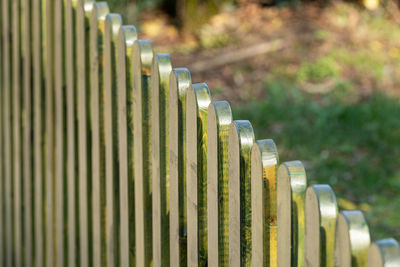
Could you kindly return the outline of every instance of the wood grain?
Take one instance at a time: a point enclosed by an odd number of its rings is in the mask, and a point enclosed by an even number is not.
[[[306,194],[306,204],[305,208],[306,220],[305,257],[307,267],[317,267],[321,266],[332,267],[334,266],[334,250],[335,242],[336,222],[338,214],[338,209],[335,194],[329,185],[313,185],[308,188]]]
[[[129,153],[129,145],[132,145],[133,133],[128,131],[128,122],[133,120],[133,112],[127,111],[133,109],[132,105],[132,101],[127,101],[132,94],[133,80],[133,52],[134,44],[137,38],[136,28],[133,26],[121,26],[118,38],[118,60],[117,73],[118,107],[118,126],[119,178],[120,197],[119,201],[120,207],[120,264],[123,266],[132,266],[135,262],[135,242],[135,230],[130,221],[135,219],[129,211],[133,211],[134,201],[133,183],[134,179],[133,166],[133,155]],[[132,256],[130,251],[133,251]]]
[[[92,158],[92,207],[93,229],[92,243],[93,253],[93,266],[105,266],[106,262],[106,244],[105,240],[106,232],[105,194],[106,190],[105,181],[105,159],[104,126],[104,100],[105,96],[104,87],[104,82],[102,78],[104,74],[104,62],[102,59],[104,56],[104,35],[105,19],[110,10],[106,2],[96,2],[93,7],[90,24],[90,37],[89,41],[90,49],[90,58],[91,100],[92,144],[91,150]]]
[[[151,97],[152,137],[152,178],[153,196],[152,200],[153,222],[153,262],[155,267],[168,266],[170,249],[169,238],[169,170],[169,85],[170,74],[172,70],[172,64],[169,54],[156,54],[153,59],[152,70],[151,89],[152,93]]]
[[[277,240],[277,266],[296,266],[300,267],[305,266],[305,262],[304,258],[305,254],[305,198],[307,186],[307,179],[305,169],[301,161],[292,161],[283,163],[278,169],[277,192],[277,219],[278,223]]]
[[[253,129],[249,121],[240,120],[231,123],[229,133],[229,146],[228,150],[229,160],[229,266],[251,266],[252,241],[251,236],[251,150],[255,140]]]
[[[169,157],[170,161],[170,266],[186,266],[187,262],[187,233],[186,182],[186,108],[187,92],[191,86],[191,79],[190,72],[184,68],[177,68],[172,71],[170,77],[169,106],[169,144],[170,152]]]
[[[106,198],[106,227],[107,235],[106,239],[107,259],[107,267],[118,266],[118,258],[119,254],[118,245],[118,218],[119,198],[118,194],[119,190],[118,157],[118,145],[117,141],[118,135],[117,128],[117,81],[116,66],[118,63],[117,59],[118,51],[116,51],[118,35],[122,22],[121,16],[117,14],[107,14],[105,22],[104,49],[104,88],[105,92],[104,115],[105,143],[105,160]]]
[[[400,246],[398,242],[392,238],[388,238],[390,239],[385,239],[374,242],[370,247],[368,255],[368,267],[393,267],[400,266]]]
[[[134,169],[135,183],[135,196],[136,246],[136,262],[137,266],[148,266],[152,264],[152,209],[151,154],[151,98],[151,69],[153,58],[153,49],[151,43],[146,40],[139,40],[134,44],[133,51],[133,97],[134,129],[135,133],[134,144],[134,151],[135,165]]]
[[[277,172],[279,161],[278,151],[273,140],[268,139],[258,140],[253,144],[251,155],[251,217],[252,223],[251,227],[252,233],[252,266],[277,266]]]
[[[232,119],[232,112],[228,101],[217,101],[211,103],[208,108],[207,125],[207,198],[208,242],[208,266],[229,266],[229,204],[228,191],[229,187],[228,176],[228,153],[229,130]]]
[[[207,133],[207,121],[208,107],[211,101],[211,94],[208,87],[205,83],[198,83],[189,88],[187,95],[186,137],[187,155],[186,170],[187,174],[187,215],[188,247],[187,251],[188,263],[189,266],[202,266],[206,265],[207,259],[207,215],[206,211],[207,203]]]
[[[368,251],[371,241],[368,226],[362,212],[357,210],[345,210],[340,212],[337,222],[336,231],[335,256],[335,266],[352,267],[356,267],[367,266],[368,255]]]

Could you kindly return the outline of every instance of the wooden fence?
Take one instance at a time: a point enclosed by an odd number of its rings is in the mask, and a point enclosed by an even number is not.
[[[1,0],[0,96],[1,100],[0,119],[0,266],[15,266],[175,266],[352,266],[389,267],[400,266],[400,247],[394,239],[381,240],[371,244],[368,227],[361,211],[339,211],[334,193],[329,185],[308,185],[304,167],[299,160],[280,164],[276,146],[271,139],[256,140],[250,121],[233,119],[229,102],[213,100],[206,83],[192,84],[189,69],[173,68],[169,54],[154,54],[150,41],[137,39],[135,26],[124,26],[120,15],[110,13],[107,3],[90,0]]]

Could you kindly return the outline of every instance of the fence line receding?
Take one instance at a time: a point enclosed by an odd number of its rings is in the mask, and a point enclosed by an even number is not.
[[[307,185],[306,170],[300,161],[279,162],[278,148],[268,136],[255,136],[251,122],[233,117],[228,101],[212,101],[212,89],[200,81],[192,82],[189,69],[174,67],[169,54],[155,54],[150,41],[138,39],[135,26],[124,25],[121,15],[110,13],[107,3],[90,0],[1,0],[0,87],[0,264],[7,267],[128,266],[349,266],[400,266],[400,245],[394,238],[371,242],[368,225],[361,211],[339,211],[335,194],[329,185]]]

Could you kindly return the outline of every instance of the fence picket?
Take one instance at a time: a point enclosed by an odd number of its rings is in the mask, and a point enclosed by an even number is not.
[[[90,58],[88,46],[89,44],[89,25],[91,14],[93,7],[94,0],[78,0],[76,11],[76,40],[77,68],[77,94],[78,140],[79,145],[78,152],[79,202],[79,218],[80,262],[81,266],[89,266],[92,252],[89,241],[91,237],[92,228],[90,227],[91,223],[91,215],[89,212],[91,209],[91,203],[90,199],[91,191],[91,176],[89,175],[91,172],[91,139],[89,135],[91,130],[90,113],[90,66],[89,62]]]
[[[20,267],[22,263],[22,257],[23,253],[22,246],[22,202],[22,186],[21,182],[22,178],[21,168],[22,166],[21,161],[22,157],[21,134],[21,97],[22,99],[21,89],[22,85],[21,80],[21,53],[20,40],[21,36],[20,19],[20,0],[16,1],[12,1],[12,63],[12,141],[13,139],[12,148],[13,161],[12,180],[12,199],[13,203],[12,207],[13,213],[13,237],[14,241],[13,246],[13,266]]]
[[[77,154],[78,148],[77,117],[77,98],[77,84],[76,80],[77,74],[76,63],[77,65],[76,54],[76,41],[75,43],[76,31],[75,29],[76,25],[76,12],[77,0],[64,0],[65,7],[64,11],[65,41],[65,61],[66,67],[65,71],[66,79],[66,100],[67,154],[66,158],[67,162],[66,170],[67,174],[67,207],[68,241],[67,247],[68,255],[67,259],[69,267],[77,266],[79,261],[79,238],[78,240],[79,229],[78,218],[79,220],[78,211],[79,211],[77,203],[78,189],[78,174],[77,170],[78,162]]]
[[[306,192],[306,202],[305,206],[306,222],[305,256],[306,266],[313,267],[321,266],[332,267],[334,266],[334,252],[335,240],[336,222],[338,214],[338,209],[335,194],[329,185],[313,185],[308,188]]]
[[[9,0],[2,0],[2,19],[3,33],[2,31],[4,61],[3,62],[3,87],[4,93],[3,97],[4,119],[4,162],[5,166],[4,175],[5,221],[5,241],[7,245],[5,248],[5,266],[12,266],[12,249],[13,243],[12,239],[11,202],[11,177],[12,173],[11,168],[12,168],[11,153],[11,109],[10,105],[11,95],[11,60],[10,56],[11,52],[10,41],[10,5]]]
[[[368,226],[361,211],[339,211],[335,195],[330,185],[315,185],[308,187],[305,169],[300,161],[285,162],[278,168],[278,153],[275,143],[270,139],[256,141],[250,121],[233,121],[230,105],[225,101],[211,102],[211,95],[206,83],[193,84],[189,70],[185,68],[173,68],[169,54],[154,54],[150,41],[138,39],[135,26],[122,26],[122,16],[110,13],[108,3],[91,0],[1,0],[0,87],[0,266],[70,266],[288,266],[396,266],[400,264],[400,245],[392,238],[371,243]]]
[[[136,246],[136,266],[147,266],[151,264],[152,260],[152,210],[151,163],[151,94],[151,67],[153,59],[153,49],[151,43],[146,40],[140,40],[135,43],[133,50],[133,106],[134,128],[135,133],[134,140],[134,154],[135,164],[134,168],[135,186],[135,194]]]
[[[305,198],[307,186],[307,179],[305,169],[301,161],[292,161],[281,164],[278,170],[277,187],[277,220],[278,224],[277,231],[277,266],[296,266],[301,267],[305,266],[304,254],[305,238]]]
[[[21,3],[21,25],[22,29],[21,38],[21,42],[23,62],[22,70],[23,80],[23,113],[22,117],[23,135],[23,178],[24,218],[23,241],[25,254],[23,258],[25,267],[30,267],[33,263],[32,253],[33,237],[33,225],[32,214],[33,207],[32,164],[33,160],[32,153],[32,120],[33,116],[32,103],[32,84],[31,80],[32,76],[31,71],[32,71],[31,38],[32,38],[31,31],[31,15],[32,5],[30,0],[23,0]],[[0,251],[2,249],[0,244]],[[2,258],[0,254],[0,259]]]
[[[269,139],[256,141],[252,148],[251,157],[251,213],[252,249],[252,266],[277,266],[277,197],[276,193],[277,181],[277,172],[279,161],[277,149],[273,140]]]
[[[185,68],[175,68],[171,73],[170,80],[169,103],[169,121],[170,175],[170,266],[186,266],[187,258],[187,247],[186,194],[186,108],[187,92],[191,86],[191,79],[190,72]]]
[[[65,186],[66,182],[65,164],[66,148],[66,138],[65,131],[66,127],[65,122],[65,74],[64,55],[65,48],[64,44],[65,36],[65,32],[63,27],[64,13],[64,2],[61,0],[56,0],[54,3],[54,79],[55,77],[54,86],[55,123],[55,169],[54,173],[55,177],[55,189],[56,217],[55,221],[56,229],[56,260],[55,262],[57,267],[63,267],[65,264],[65,251],[66,237],[67,237],[65,229],[66,221],[66,211],[65,207],[67,191]]]
[[[34,221],[35,229],[34,233],[35,241],[34,248],[35,258],[35,266],[44,266],[44,184],[44,161],[45,150],[44,146],[45,126],[44,116],[45,112],[43,108],[45,94],[42,73],[43,66],[42,53],[42,42],[41,38],[42,34],[41,19],[41,0],[33,0],[32,20],[33,30],[33,65],[34,117],[34,198],[34,215],[35,213]]]
[[[228,175],[228,146],[229,130],[232,120],[232,114],[230,106],[227,101],[217,101],[210,104],[208,108],[207,123],[207,216],[208,238],[208,266],[229,266],[229,222]]]
[[[0,90],[0,101],[1,105],[0,110],[0,126],[2,130],[0,132],[0,143],[1,147],[0,156],[1,156],[0,161],[0,202],[1,200],[0,207],[0,264],[5,266],[6,233],[5,228],[5,197],[5,193],[4,188],[5,184],[5,149],[4,134],[5,126],[7,122],[4,116],[4,100],[5,90],[3,72],[0,72],[0,83],[2,87]],[[3,51],[4,41],[3,24],[3,0],[0,3],[0,13],[2,16],[0,19],[0,66],[4,69]]]
[[[187,95],[186,136],[187,158],[186,167],[187,185],[187,238],[188,266],[205,266],[207,262],[207,175],[207,121],[208,107],[211,101],[211,94],[208,87],[204,82],[198,84],[194,84],[188,90]]]
[[[152,70],[151,69],[152,77],[151,85],[152,91],[151,99],[152,133],[152,186],[153,190],[152,194],[153,226],[153,263],[155,267],[168,266],[169,262],[169,210],[169,149],[168,136],[169,116],[168,112],[169,106],[169,81],[172,68],[171,60],[169,54],[156,54],[153,59]]]
[[[106,227],[107,235],[106,239],[107,255],[107,267],[118,266],[118,257],[119,253],[118,248],[118,191],[119,187],[118,180],[118,153],[116,115],[117,117],[117,91],[116,82],[117,76],[116,72],[117,58],[117,41],[119,30],[122,24],[122,19],[120,15],[116,14],[107,14],[105,24],[104,47],[104,83],[105,93],[104,116],[105,142],[106,162],[105,160],[106,180]]]
[[[368,250],[370,246],[370,237],[369,230],[362,212],[357,210],[346,210],[339,213],[339,214],[336,226],[335,259],[335,266],[352,267],[356,267],[367,266],[368,254]]]
[[[102,59],[104,55],[104,28],[106,16],[109,12],[109,8],[107,2],[96,2],[93,7],[90,25],[90,52],[91,86],[91,108],[92,130],[92,197],[93,241],[93,266],[105,266],[106,262],[106,244],[105,240],[106,232],[105,194],[106,190],[105,181],[105,171],[104,167],[105,163],[104,125],[104,82],[102,78],[104,74],[104,63]]]
[[[54,171],[55,165],[55,118],[54,113],[55,109],[54,102],[54,58],[54,20],[53,15],[54,0],[42,0],[42,15],[41,19],[42,31],[42,47],[43,69],[42,73],[45,90],[45,129],[46,133],[45,142],[45,195],[45,205],[44,209],[45,213],[45,266],[55,266],[55,259],[54,255],[55,251],[55,206],[55,196],[54,191],[55,187],[55,175]]]
[[[129,211],[133,210],[134,200],[132,188],[132,183],[134,180],[134,174],[129,166],[132,159],[128,158],[128,144],[132,144],[131,140],[133,136],[128,134],[128,121],[133,119],[128,117],[134,114],[128,112],[128,105],[132,103],[127,101],[133,86],[132,76],[133,50],[134,44],[137,38],[136,28],[133,26],[121,26],[118,38],[118,60],[117,75],[118,97],[118,121],[119,169],[120,205],[120,266],[131,266],[134,262],[135,258],[130,256],[130,251],[135,251],[134,241],[135,233],[135,229],[130,227],[129,217],[130,215]]]
[[[254,134],[252,126],[249,121],[239,120],[231,123],[229,131],[229,146],[228,150],[229,164],[229,249],[229,266],[247,266],[251,265],[252,240],[251,237],[251,151],[254,141]]]
[[[368,254],[368,267],[385,267],[400,266],[400,246],[398,242],[392,238],[388,238],[390,239],[385,239],[374,242],[370,247]]]

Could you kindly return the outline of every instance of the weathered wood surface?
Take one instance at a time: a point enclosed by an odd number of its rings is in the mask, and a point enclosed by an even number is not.
[[[91,244],[90,240],[92,232],[91,221],[92,223],[91,208],[91,203],[90,199],[91,193],[91,151],[92,140],[89,134],[91,130],[90,113],[90,67],[90,55],[87,48],[89,45],[89,24],[91,15],[93,8],[94,0],[78,0],[76,8],[76,56],[77,54],[76,63],[77,73],[76,77],[77,81],[77,106],[78,128],[78,157],[79,197],[79,216],[80,266],[88,266],[90,263],[92,251],[90,248]]]
[[[44,86],[42,69],[43,69],[42,51],[41,2],[40,0],[34,0],[32,12],[33,38],[32,51],[33,55],[33,85],[34,125],[34,151],[33,155],[34,161],[33,163],[34,167],[34,223],[35,227],[34,234],[35,239],[34,243],[35,253],[34,262],[35,260],[35,266],[44,266],[44,231],[43,227],[44,219],[44,139],[45,135],[44,128],[45,123],[44,116],[45,113],[43,108],[44,102]],[[6,47],[6,43],[4,43],[4,47]]]
[[[92,156],[92,199],[93,237],[92,241],[93,255],[93,266],[105,266],[106,260],[106,242],[105,238],[106,234],[106,217],[105,194],[106,190],[105,181],[105,165],[104,106],[105,92],[103,76],[105,67],[103,59],[104,55],[104,35],[105,19],[110,10],[106,2],[96,2],[93,7],[90,24],[90,61],[91,97],[90,101],[91,105],[92,139],[92,146],[91,150]]]
[[[151,85],[152,91],[151,99],[152,133],[152,186],[153,190],[152,194],[153,224],[153,261],[155,267],[166,266],[169,264],[170,245],[169,232],[169,213],[170,209],[169,204],[169,121],[169,84],[170,74],[172,70],[172,64],[169,54],[156,54],[154,57],[151,71],[152,75]]]
[[[344,210],[339,213],[336,229],[335,254],[335,266],[352,267],[367,266],[368,255],[368,251],[371,241],[368,226],[362,212],[357,210]]]
[[[335,195],[329,185],[314,185],[308,188],[304,166],[298,161],[285,162],[279,167],[277,148],[271,139],[256,141],[250,121],[233,121],[230,105],[225,101],[211,102],[211,95],[206,83],[193,84],[188,68],[173,68],[169,54],[154,54],[150,41],[138,40],[135,26],[123,26],[121,15],[110,13],[107,3],[88,0],[1,0],[0,93],[0,266],[7,266],[241,266],[398,266],[400,262],[400,245],[392,238],[371,243],[368,226],[361,211],[338,211]]]
[[[78,150],[77,147],[78,143],[77,134],[77,120],[76,97],[77,93],[76,80],[76,41],[75,43],[76,32],[75,28],[76,24],[75,20],[77,0],[64,0],[65,6],[64,12],[65,41],[65,55],[66,95],[66,114],[67,154],[66,158],[67,162],[66,170],[67,174],[67,218],[68,228],[67,255],[68,266],[71,267],[78,265],[79,251],[78,237],[79,229],[77,211],[77,199],[78,189],[77,191],[78,180],[77,165],[78,159],[76,154]]]
[[[335,195],[332,189],[329,185],[313,185],[308,188],[306,192],[306,203],[305,207],[306,223],[305,255],[306,266],[313,267],[321,266],[334,267],[335,236],[336,228],[336,222],[338,214],[338,209]]]
[[[106,240],[106,248],[107,266],[118,266],[118,222],[118,191],[119,187],[118,162],[118,145],[117,140],[118,136],[117,129],[117,82],[116,65],[118,64],[117,57],[118,54],[116,45],[119,31],[122,24],[122,19],[120,15],[116,14],[107,14],[105,22],[104,49],[104,87],[105,93],[104,116],[105,142],[105,166],[106,188],[106,229],[107,233]]]
[[[22,31],[21,40],[23,63],[23,112],[22,116],[23,134],[23,174],[24,218],[23,240],[24,248],[24,266],[29,267],[33,265],[33,219],[33,159],[32,155],[33,147],[32,137],[33,115],[32,98],[33,94],[32,87],[32,56],[31,49],[32,27],[31,23],[32,15],[32,1],[28,0],[23,0],[21,3],[21,27]],[[0,260],[1,258],[2,247],[0,244]],[[0,230],[2,228],[0,222]]]
[[[229,192],[228,153],[229,129],[232,122],[232,112],[229,103],[225,101],[217,101],[211,103],[208,108],[207,125],[207,205],[208,249],[208,266],[229,266],[229,201],[228,194]]]
[[[129,216],[133,217],[130,211],[133,211],[134,201],[134,195],[133,188],[134,176],[132,164],[133,164],[133,154],[129,154],[128,146],[133,142],[133,135],[128,133],[128,122],[133,120],[133,111],[132,100],[128,101],[129,96],[133,95],[133,76],[134,44],[137,38],[136,28],[133,26],[122,26],[119,31],[118,44],[118,66],[117,70],[118,106],[118,134],[119,156],[119,179],[120,197],[119,201],[120,205],[119,209],[120,221],[120,262],[121,266],[129,266],[135,263],[134,252],[132,256],[130,251],[135,251],[135,230],[129,220]]]
[[[277,266],[296,266],[300,267],[305,266],[305,257],[304,253],[305,243],[305,199],[307,187],[307,179],[305,169],[301,161],[299,161],[283,162],[278,169],[277,188]]]
[[[133,52],[133,95],[134,131],[135,136],[134,141],[135,175],[135,200],[136,242],[136,264],[139,266],[147,266],[152,264],[152,214],[151,210],[152,206],[151,159],[151,90],[151,69],[153,58],[153,49],[151,43],[146,40],[140,40],[134,43]]]
[[[211,94],[208,87],[204,82],[198,84],[194,84],[189,89],[187,95],[187,109],[186,125],[187,129],[186,134],[187,158],[186,166],[187,176],[187,225],[188,265],[191,266],[205,266],[207,262],[207,176],[207,121],[208,107],[211,101]]]
[[[23,95],[21,91],[22,87],[21,78],[21,53],[20,40],[21,36],[20,19],[20,1],[11,1],[11,9],[12,35],[11,33],[12,43],[11,47],[12,53],[12,92],[11,96],[12,100],[11,105],[12,140],[12,194],[12,210],[13,216],[12,220],[13,236],[13,251],[12,256],[13,266],[20,267],[22,263],[22,257],[17,257],[23,253],[22,246],[22,186],[21,181],[22,177],[21,168],[22,166],[21,161],[22,157],[21,150],[21,99]]]
[[[187,225],[186,185],[186,109],[187,93],[192,83],[190,73],[187,69],[183,68],[173,69],[170,76],[169,99],[169,145],[170,151],[169,155],[170,163],[170,266],[186,266],[187,258]]]
[[[400,246],[398,242],[392,238],[388,238],[390,239],[385,239],[374,242],[371,246],[368,253],[368,267],[393,267],[400,266]]]
[[[277,266],[277,177],[277,172],[279,161],[278,151],[273,140],[268,139],[258,140],[254,143],[251,153],[251,213],[252,249],[252,266]]]
[[[229,266],[251,266],[252,241],[251,236],[251,150],[255,140],[252,126],[249,121],[233,121],[230,126],[229,133],[229,146],[228,150],[229,166]]]

